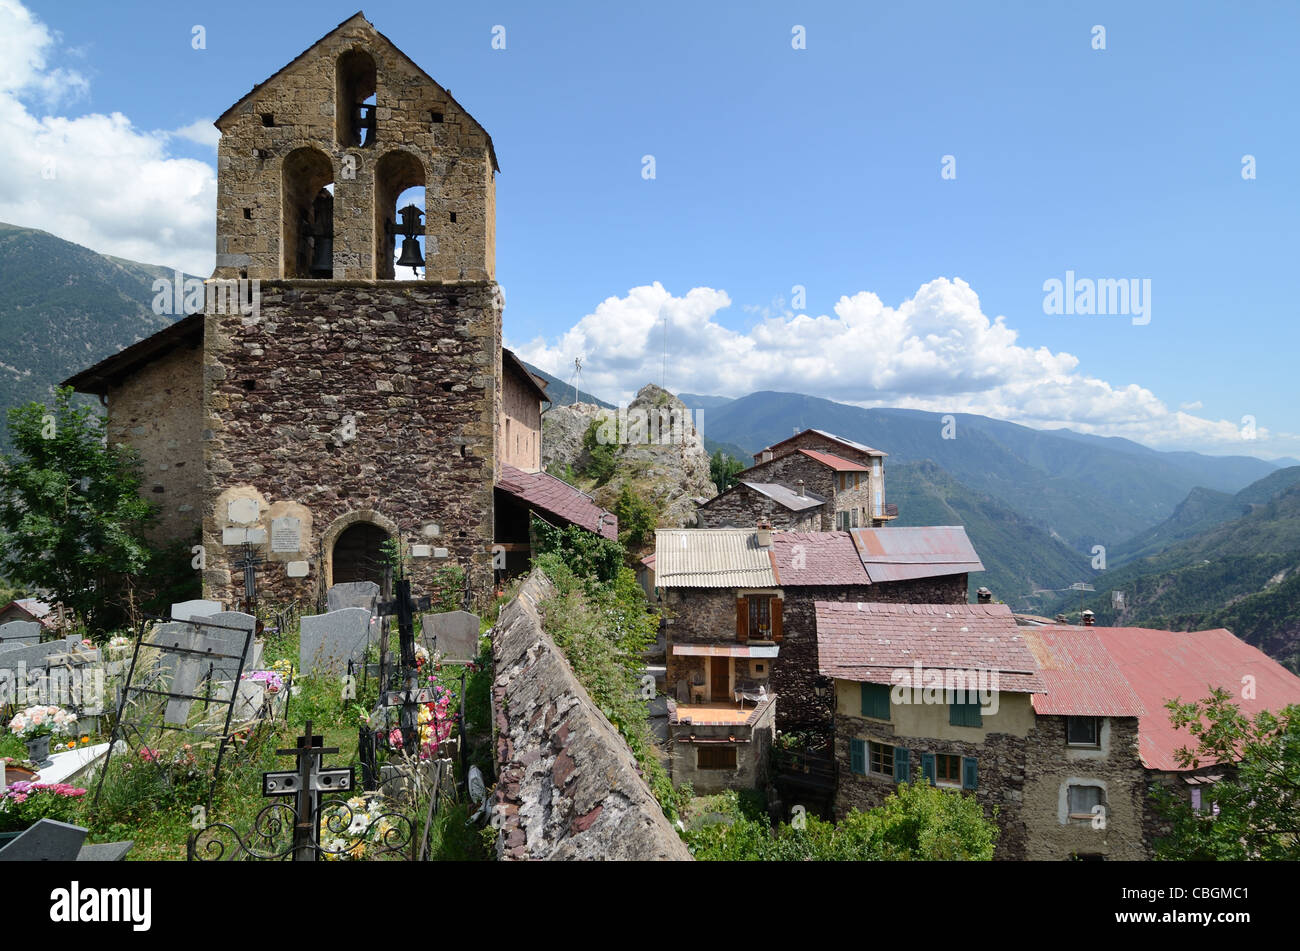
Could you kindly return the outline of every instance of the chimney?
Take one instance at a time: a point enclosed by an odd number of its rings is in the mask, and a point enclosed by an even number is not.
[[[1066,615],[1062,613],[1056,615],[1054,619],[1056,624],[1061,625],[1065,625],[1069,623]]]
[[[802,498],[806,497],[805,488],[805,480],[799,479],[796,483],[798,491],[798,496]]]
[[[1082,611],[1082,618],[1084,626],[1093,626],[1095,622],[1095,614],[1091,609]]]
[[[992,591],[986,587],[980,587],[977,591],[977,600],[979,604],[990,604],[992,601]]]
[[[772,530],[771,523],[764,520],[759,520],[757,527],[757,543],[760,548],[770,548],[772,544]]]
[[[769,450],[763,450],[761,453],[760,462],[764,463],[770,461],[773,457],[773,453]]]

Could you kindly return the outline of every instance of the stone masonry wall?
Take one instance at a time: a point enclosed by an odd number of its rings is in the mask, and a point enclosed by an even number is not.
[[[833,472],[825,466],[800,453],[791,453],[754,466],[742,473],[745,481],[778,483],[797,492],[799,479],[803,479],[805,491],[828,500],[834,500],[836,488]],[[825,531],[833,530],[833,507],[828,505],[819,511],[820,523],[812,530]]]
[[[1144,839],[1146,776],[1138,755],[1138,718],[1103,718],[1100,748],[1093,750],[1067,746],[1065,716],[1036,716],[1036,727],[1030,734],[1026,752],[1024,799],[1022,812],[1027,836],[1026,858],[1034,860],[1064,860],[1076,853],[1100,855],[1112,860],[1145,860],[1151,856]],[[1100,828],[1090,820],[1068,819],[1067,786],[1079,783],[1104,787],[1104,827]]]
[[[498,781],[494,801],[494,823],[499,823],[498,857],[507,860],[535,859],[690,860],[690,853],[652,795],[623,739],[582,688],[563,654],[545,630],[540,605],[554,589],[540,572],[533,572],[515,599],[503,608],[492,637],[495,678],[492,699]]]
[[[259,315],[208,313],[205,326],[204,543],[207,555],[205,595],[230,602],[243,591],[237,576],[233,585],[222,530],[231,527],[227,503],[238,498],[258,503],[252,528],[262,534],[263,553],[272,561],[262,570],[258,588],[265,599],[312,601],[329,578],[332,543],[347,524],[367,520],[404,539],[446,549],[447,559],[414,559],[411,564],[415,592],[426,591],[431,573],[450,561],[466,567],[479,587],[486,584],[492,537],[493,487],[496,475],[494,436],[500,410],[500,306],[494,283],[439,285],[422,282],[275,282],[262,283]],[[268,552],[264,534],[277,514],[299,517],[304,531],[300,551],[284,554]],[[305,577],[290,577],[290,563],[310,568]]]
[[[202,445],[197,436],[202,428],[203,367],[201,351],[196,347],[183,347],[164,355],[108,390],[108,441],[125,444],[139,452],[142,476],[141,496],[159,507],[159,514],[148,535],[156,542],[192,541],[201,525],[204,481]]]
[[[390,206],[405,187],[425,185],[427,281],[491,281],[494,277],[495,235],[494,168],[487,133],[456,101],[359,15],[350,19],[254,91],[219,123],[216,277],[270,279],[294,275],[282,270],[285,235],[296,232],[299,210],[293,203],[304,197],[308,202],[322,185],[333,182],[333,278],[354,280],[392,277],[377,260],[376,248],[386,255],[387,243],[380,229]],[[353,51],[372,58],[375,70],[376,138],[364,147],[340,141],[339,127],[353,103],[339,103],[339,65]],[[282,187],[305,167],[312,168],[297,191]]]
[[[753,528],[761,518],[768,520],[774,529],[788,531],[819,531],[823,522],[825,505],[796,512],[789,509],[765,495],[742,484],[698,507],[699,528],[738,527]]]

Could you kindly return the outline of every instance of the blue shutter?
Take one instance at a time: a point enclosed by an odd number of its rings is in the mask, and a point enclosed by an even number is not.
[[[934,786],[936,783],[936,765],[935,754],[931,753],[921,753],[921,759],[922,773],[925,780]]]
[[[864,683],[860,685],[861,691],[861,711],[863,716],[877,719],[890,720],[890,686],[881,684]]]
[[[963,757],[962,762],[962,787],[965,789],[978,789],[978,777],[977,760],[972,757]]]
[[[910,773],[909,750],[901,747],[895,747],[894,752],[894,780],[898,783],[910,782]]]
[[[866,770],[865,761],[865,742],[859,739],[851,739],[851,772],[857,774],[865,774]]]

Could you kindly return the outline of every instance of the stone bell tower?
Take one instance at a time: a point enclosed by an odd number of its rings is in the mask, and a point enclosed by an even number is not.
[[[496,159],[489,134],[454,99],[358,12],[247,94],[220,117],[216,267],[210,283],[247,278],[246,306],[223,306],[223,295],[209,293],[203,328],[204,508],[205,594],[231,603],[242,596],[242,573],[231,565],[250,547],[264,562],[257,575],[262,599],[313,603],[328,584],[379,578],[382,541],[401,536],[416,591],[425,589],[438,568],[455,563],[485,584],[492,540],[493,486],[499,471],[494,435],[501,401],[501,296],[494,280]],[[397,248],[405,261],[424,258],[423,272],[394,274]],[[398,197],[412,189],[424,215],[398,209]]]

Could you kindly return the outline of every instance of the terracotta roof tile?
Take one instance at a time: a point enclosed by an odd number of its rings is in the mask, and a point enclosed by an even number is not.
[[[819,602],[815,603],[820,672],[831,677],[857,682],[890,683],[893,670],[911,670],[917,662],[925,669],[997,672],[996,690],[1009,692],[1036,693],[1046,689],[1033,656],[1007,605],[935,605]]]

